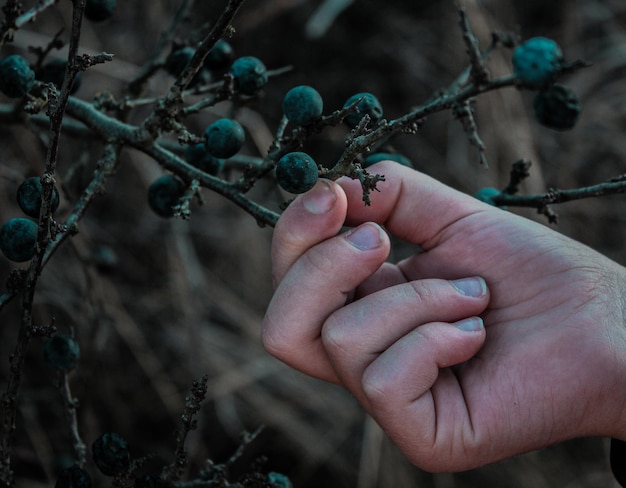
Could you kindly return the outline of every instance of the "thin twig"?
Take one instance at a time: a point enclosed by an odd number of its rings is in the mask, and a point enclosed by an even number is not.
[[[37,15],[46,9],[56,4],[58,0],[40,0],[34,6],[24,13],[21,13],[21,2],[10,0],[5,5],[2,10],[5,15],[5,19],[0,32],[0,48],[7,42],[12,42],[14,33],[22,26],[34,20]]]
[[[59,387],[63,400],[68,419],[72,441],[78,466],[83,467],[86,461],[87,448],[79,432],[77,414],[78,401],[72,395],[67,372],[61,372],[61,381]]]
[[[483,57],[480,51],[479,42],[472,30],[467,13],[465,8],[458,3],[455,4],[459,15],[459,20],[468,55],[470,59],[471,73],[472,82],[477,85],[481,85],[487,82],[489,78],[489,74],[483,60]]]
[[[3,397],[2,424],[2,433],[0,443],[0,481],[6,486],[13,486],[14,482],[11,466],[11,452],[23,365],[32,334],[33,323],[32,316],[32,309],[37,281],[42,269],[45,250],[50,238],[51,220],[51,203],[62,122],[66,104],[70,95],[70,90],[76,71],[72,76],[66,76],[59,96],[52,105],[49,112],[50,120],[50,141],[46,158],[46,167],[41,179],[42,187],[42,202],[40,211],[38,233],[35,248],[35,252],[26,275],[21,304],[22,311],[16,346],[10,360],[10,371],[8,383]],[[73,0],[72,28],[70,38],[68,65],[75,59],[80,40],[81,26],[85,0]]]
[[[597,197],[623,193],[626,193],[626,180],[622,179],[616,179],[589,186],[572,189],[562,189],[550,188],[546,193],[525,195],[515,195],[503,192],[493,197],[494,203],[499,206],[535,207],[539,209],[547,205],[554,204],[558,204],[581,199]]]
[[[513,164],[510,174],[510,180],[503,192],[504,193],[512,195],[519,192],[520,186],[523,180],[530,176],[529,170],[532,164],[530,160],[520,159]]]
[[[473,107],[471,103],[473,100],[466,100],[460,105],[454,108],[453,111],[455,115],[461,124],[468,137],[469,142],[478,150],[480,162],[484,169],[488,169],[488,163],[486,155],[486,151],[484,143],[480,137],[475,119]]]
[[[184,413],[181,415],[182,427],[177,433],[176,440],[175,459],[170,465],[165,468],[162,477],[167,482],[168,486],[173,484],[181,479],[189,461],[189,457],[185,448],[185,443],[188,433],[197,428],[197,423],[196,416],[200,409],[206,395],[207,391],[208,376],[206,375],[201,378],[193,381],[190,394],[186,399]]]

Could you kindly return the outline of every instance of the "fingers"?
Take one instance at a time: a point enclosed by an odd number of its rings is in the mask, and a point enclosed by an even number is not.
[[[270,353],[304,373],[330,381],[339,382],[323,348],[321,337],[321,326],[333,312],[345,305],[347,299],[359,284],[378,269],[389,254],[389,238],[382,228],[373,223],[365,223],[346,233],[326,240],[305,251],[298,259],[296,250],[308,244],[304,238],[298,241],[294,238],[291,251],[278,251],[282,266],[291,260],[296,260],[289,268],[278,271],[283,275],[266,312],[262,332],[262,342]],[[292,226],[297,228],[301,235],[307,235],[308,230],[298,222],[291,222]],[[313,240],[315,236],[309,236],[308,240]]]
[[[385,181],[379,182],[376,187],[381,191],[370,193],[371,205],[365,206],[362,202],[362,189],[359,181],[343,178],[338,182],[347,194],[348,208],[347,224],[352,225],[367,221],[374,221],[384,226],[392,234],[428,249],[431,240],[435,238],[451,224],[474,213],[486,210],[496,211],[498,210],[419,172],[391,161],[384,161],[371,166],[367,170],[373,174],[381,174],[385,176]]]
[[[283,213],[278,221],[274,230],[272,244],[272,263],[274,286],[276,287],[287,271],[300,256],[313,245],[337,234],[344,222],[347,206],[345,194],[337,184],[328,180],[320,179],[313,189],[306,193],[297,197]]]
[[[367,408],[369,403],[368,393],[364,385],[364,372],[380,359],[384,365],[389,360],[387,354],[396,348],[395,344],[406,340],[405,336],[420,334],[431,326],[421,325],[436,322],[454,322],[477,315],[484,311],[489,301],[489,294],[484,280],[478,276],[454,281],[432,279],[405,283],[384,289],[364,297],[338,310],[329,316],[322,330],[323,346],[340,380]],[[433,368],[448,366],[469,357],[457,343],[453,345],[454,352],[444,350],[442,343],[440,353],[428,367]],[[443,335],[456,334],[454,326],[445,325]],[[422,393],[412,391],[411,399]],[[432,381],[423,383],[429,388],[434,381],[432,377]],[[413,389],[414,380],[406,383]],[[460,351],[459,358],[453,355]],[[472,348],[470,356],[476,350]],[[400,361],[407,361],[403,356]]]
[[[375,419],[413,463],[429,471],[456,471],[469,468],[476,460],[476,454],[472,450],[478,436],[473,427],[470,402],[466,395],[470,392],[455,375],[451,369],[441,369],[467,360],[473,356],[484,342],[485,331],[480,318],[472,318],[452,325],[443,323],[430,323],[418,328],[404,336],[392,345],[367,367],[362,378],[363,390]]]

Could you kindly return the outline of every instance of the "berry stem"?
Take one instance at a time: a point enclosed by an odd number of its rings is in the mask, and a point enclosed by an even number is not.
[[[546,210],[549,205],[562,203],[587,198],[591,198],[613,194],[626,193],[626,175],[621,175],[607,181],[593,185],[571,189],[561,189],[551,188],[545,193],[540,194],[518,195],[503,192],[493,197],[494,203],[498,206],[511,206],[537,208],[538,212],[546,215],[551,223],[556,223],[558,216],[549,210]]]
[[[488,82],[489,74],[485,65],[479,46],[479,42],[472,30],[466,10],[463,6],[456,2],[456,6],[459,16],[459,21],[470,60],[471,68],[471,78],[475,85],[481,85]]]
[[[78,423],[76,412],[77,412],[78,402],[72,395],[67,372],[60,372],[61,380],[59,388],[65,408],[69,424],[73,447],[75,452],[76,459],[76,463],[80,468],[84,467],[86,460],[87,448],[79,432]]]

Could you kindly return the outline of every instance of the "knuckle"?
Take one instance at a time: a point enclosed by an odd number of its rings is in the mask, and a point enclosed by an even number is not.
[[[322,344],[324,345],[324,349],[332,356],[339,354],[351,349],[352,338],[348,330],[349,326],[331,315],[326,321],[322,329],[321,334]]]
[[[335,266],[334,261],[331,257],[331,255],[325,252],[319,252],[322,250],[316,250],[317,252],[314,251],[305,253],[302,257],[302,263],[307,273],[311,273],[315,275],[320,275],[325,276],[332,272]]]
[[[432,288],[422,281],[411,281],[410,293],[413,295],[413,299],[419,302],[426,302],[433,299],[434,295]]]
[[[287,351],[289,351],[290,347],[289,341],[283,336],[285,335],[279,333],[279,328],[273,322],[271,318],[266,316],[261,331],[261,342],[266,351],[271,355],[279,359],[283,359],[287,355]]]
[[[385,381],[384,377],[375,373],[373,373],[371,368],[367,368],[364,372],[360,382],[365,396],[372,406],[376,408],[384,407],[394,402],[389,400],[394,394],[394,386],[392,382]]]

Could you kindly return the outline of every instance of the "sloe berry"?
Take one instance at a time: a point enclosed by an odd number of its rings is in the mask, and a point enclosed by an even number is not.
[[[87,471],[75,465],[64,469],[59,474],[54,488],[92,488],[92,481],[90,476]]]
[[[17,262],[22,262],[30,260],[34,256],[35,250],[35,243],[37,239],[38,227],[38,223],[26,218],[10,218],[0,229],[0,249],[9,260]]]
[[[34,176],[25,179],[20,185],[17,190],[16,199],[19,206],[24,213],[29,216],[37,219],[39,216],[42,199],[42,193],[43,191],[41,181],[39,177]],[[59,193],[55,186],[53,188],[51,203],[51,210],[53,214],[58,209],[60,202]]]
[[[268,80],[267,69],[261,60],[253,56],[245,56],[236,59],[232,64],[229,71],[233,77],[235,88],[240,94],[251,96],[255,95],[267,84]]]
[[[163,175],[155,180],[148,189],[148,202],[151,209],[158,215],[165,218],[172,217],[175,212],[174,207],[185,192],[186,186],[180,179],[173,175]]]
[[[318,168],[316,163],[311,156],[303,152],[292,152],[284,155],[278,162],[276,168],[276,176],[278,184],[287,192],[295,194],[305,193],[314,186],[318,178]]]
[[[108,476],[115,476],[125,469],[130,463],[130,453],[127,442],[121,435],[112,432],[108,432],[101,435],[92,445],[92,453],[95,464],[102,473]]]
[[[223,118],[215,121],[206,129],[205,134],[206,149],[214,156],[218,158],[229,158],[238,152],[241,148],[245,140],[245,133],[243,127],[235,120],[228,118]]]
[[[537,93],[534,100],[533,106],[536,119],[543,125],[549,128],[562,131],[571,129],[576,125],[581,109],[581,104],[576,94],[569,88],[563,85],[555,84],[546,89]]]
[[[562,51],[556,42],[551,39],[543,37],[534,37],[517,46],[514,50],[512,60],[515,74],[521,82],[531,87],[538,88],[542,87],[554,81],[561,68],[563,57]]]
[[[215,71],[227,68],[232,62],[234,58],[234,51],[232,45],[227,41],[223,39],[219,39],[211,49],[205,58],[204,63],[205,68],[211,71]]]
[[[405,166],[413,168],[413,166],[410,160],[401,154],[397,153],[380,152],[376,152],[368,155],[364,158],[363,167],[366,168],[378,162],[386,160],[394,161]]]
[[[71,336],[64,334],[56,334],[45,342],[43,351],[45,360],[52,366],[58,370],[67,371],[75,368],[78,362],[80,355],[80,347],[76,340]]]
[[[206,144],[202,143],[190,145],[186,148],[184,156],[186,161],[190,164],[207,173],[215,176],[221,172],[224,166],[224,160],[213,156],[207,149]]]
[[[116,7],[116,0],[86,0],[84,13],[84,17],[93,22],[100,22],[106,20],[112,16]]]
[[[363,117],[367,114],[370,118],[370,123],[375,124],[383,118],[383,109],[377,97],[371,93],[361,92],[350,97],[344,104],[344,108],[350,106],[358,100],[361,99],[356,106],[357,111],[349,113],[345,118],[344,121],[349,127],[353,128],[357,126]]]
[[[11,98],[19,98],[27,94],[33,86],[35,78],[34,72],[30,67],[26,60],[22,57],[14,54],[6,57],[0,61],[0,91]]]
[[[283,110],[286,117],[293,123],[297,125],[306,125],[318,119],[321,115],[323,111],[323,100],[319,92],[310,86],[305,85],[301,85],[292,88],[287,92],[283,99]]]
[[[473,196],[477,199],[492,206],[496,206],[495,202],[494,202],[493,198],[501,193],[501,191],[495,188],[491,187],[484,187],[475,192]]]

